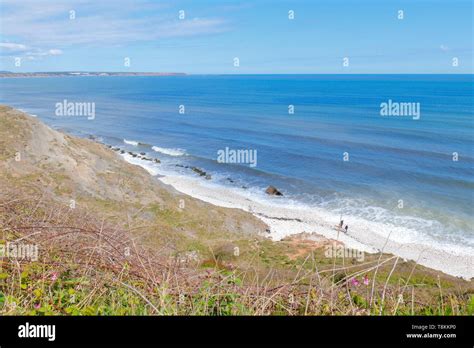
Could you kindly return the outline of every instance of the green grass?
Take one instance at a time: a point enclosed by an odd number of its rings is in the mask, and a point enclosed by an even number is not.
[[[5,315],[273,315],[473,315],[474,304],[472,283],[430,271],[412,263],[402,263],[400,269],[390,273],[393,263],[382,264],[375,275],[374,263],[380,257],[376,254],[360,264],[324,257],[321,247],[295,258],[290,258],[301,245],[275,242],[260,237],[244,238],[240,235],[222,232],[212,236],[199,229],[193,234],[164,234],[159,230],[154,231],[161,241],[157,245],[117,227],[115,219],[106,220],[81,209],[65,210],[61,201],[48,200],[36,201],[29,199],[12,202],[11,198],[4,197],[0,201],[2,243],[27,236],[25,240],[40,245],[41,257],[37,262],[4,258],[0,262],[0,314]],[[155,218],[167,226],[175,226],[182,217],[180,212],[154,208]],[[183,262],[179,260],[187,252],[195,252],[199,259]],[[363,275],[371,279],[369,284],[352,285],[350,280],[355,277],[362,281]],[[155,251],[169,237],[173,241],[171,249]],[[107,214],[113,211],[113,206],[97,200],[95,207],[102,206]],[[41,234],[30,235],[38,226],[44,227]],[[135,220],[125,225],[140,224],[144,221]],[[129,255],[124,255],[124,245],[129,247]],[[372,282],[376,277],[372,294]],[[138,241],[147,243],[134,245]]]

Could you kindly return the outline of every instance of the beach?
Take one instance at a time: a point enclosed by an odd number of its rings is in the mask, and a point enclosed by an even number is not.
[[[469,280],[474,277],[474,250],[468,247],[451,250],[436,249],[435,247],[402,239],[403,235],[397,240],[396,227],[389,230],[385,224],[369,223],[361,219],[352,218],[350,222],[351,227],[347,233],[337,229],[338,216],[332,215],[321,209],[310,209],[302,207],[290,207],[278,202],[278,198],[274,197],[274,203],[256,199],[251,195],[208,183],[199,178],[192,178],[185,176],[160,176],[159,170],[146,162],[126,154],[122,156],[132,164],[143,166],[151,175],[156,175],[160,181],[191,197],[222,207],[240,209],[251,213],[270,227],[267,236],[273,240],[278,241],[292,235],[307,233],[342,242],[346,248],[356,249],[371,254],[382,252],[396,255],[402,259],[411,260],[427,267],[442,271],[448,274],[465,278]]]

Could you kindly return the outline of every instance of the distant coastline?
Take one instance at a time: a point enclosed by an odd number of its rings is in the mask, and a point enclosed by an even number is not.
[[[21,78],[44,77],[70,77],[99,76],[103,77],[110,76],[183,76],[188,75],[184,73],[164,72],[86,72],[80,71],[50,72],[20,72],[0,71],[0,78]]]

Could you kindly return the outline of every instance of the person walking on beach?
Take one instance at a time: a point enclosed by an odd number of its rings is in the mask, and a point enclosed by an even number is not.
[[[345,229],[346,235],[348,231],[348,226],[346,223]]]
[[[345,221],[341,220],[340,221],[339,228],[343,229],[342,228],[343,226],[343,222]]]

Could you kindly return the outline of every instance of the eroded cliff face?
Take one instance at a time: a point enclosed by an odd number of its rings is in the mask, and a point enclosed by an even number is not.
[[[19,190],[33,190],[44,193],[50,199],[58,200],[69,206],[84,207],[94,211],[98,214],[114,215],[118,220],[127,220],[131,216],[156,225],[150,226],[150,239],[159,240],[159,231],[156,227],[187,236],[195,236],[201,228],[208,234],[223,237],[226,233],[252,235],[264,234],[267,226],[251,215],[240,210],[217,207],[181,194],[152,177],[142,168],[126,162],[118,154],[102,144],[89,140],[68,135],[52,129],[37,119],[7,106],[0,106],[0,181],[4,186]],[[193,224],[194,228],[189,226],[189,222]]]

